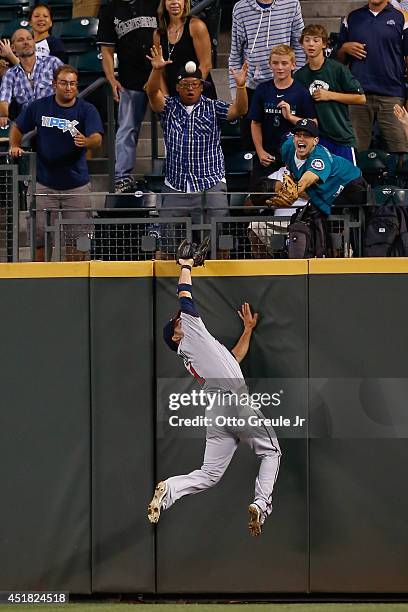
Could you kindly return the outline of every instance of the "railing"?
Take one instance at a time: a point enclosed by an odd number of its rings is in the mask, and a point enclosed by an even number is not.
[[[209,199],[213,194],[209,192],[201,194],[201,206],[181,206],[183,198],[191,198],[191,194],[179,194],[180,206],[172,209],[162,205],[167,194],[141,193],[108,195],[108,202],[115,201],[116,208],[95,207],[92,203],[92,198],[106,198],[106,192],[82,195],[81,208],[73,206],[58,210],[46,206],[47,195],[41,194],[41,206],[30,208],[33,227],[39,214],[45,217],[45,245],[46,259],[60,261],[74,259],[129,260],[174,259],[179,244],[184,238],[197,242],[207,235],[211,236],[211,258],[235,259],[256,258],[287,258],[288,225],[291,218],[291,211],[281,209],[279,216],[261,207],[232,206],[221,208],[211,206]],[[329,256],[336,257],[362,256],[362,209],[357,207],[331,215],[328,220],[329,246]],[[244,202],[246,194],[233,193],[234,201],[240,194]],[[135,206],[122,208],[121,202],[128,206],[133,198]],[[231,194],[225,194],[225,202]],[[85,208],[86,201],[91,205]],[[72,195],[73,200],[79,196]]]
[[[32,179],[36,174],[35,159],[35,154],[31,153],[26,154],[15,164],[7,153],[0,153],[0,261],[5,262],[14,262],[19,261],[20,255],[19,249],[20,243],[20,213],[24,214],[27,208],[27,194],[29,190],[32,192]],[[33,197],[31,200],[35,204],[35,200]],[[31,252],[30,259],[34,253]],[[32,245],[32,236],[30,240]]]

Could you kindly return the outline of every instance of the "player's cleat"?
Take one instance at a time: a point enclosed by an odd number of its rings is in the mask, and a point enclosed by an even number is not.
[[[249,515],[249,523],[248,525],[251,536],[257,536],[261,535],[262,526],[263,522],[262,517],[262,512],[258,505],[254,503],[250,504],[248,509]]]
[[[151,523],[157,524],[159,520],[162,507],[162,503],[165,496],[167,492],[167,486],[165,482],[161,480],[156,486],[153,498],[148,506],[148,518]]]

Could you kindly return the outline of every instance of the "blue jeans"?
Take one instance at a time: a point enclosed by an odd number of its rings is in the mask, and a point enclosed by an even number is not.
[[[135,162],[135,154],[141,125],[146,111],[147,103],[147,97],[144,92],[125,89],[120,92],[120,97],[118,113],[118,129],[116,135],[115,153],[116,151],[115,179],[119,180],[132,174]]]

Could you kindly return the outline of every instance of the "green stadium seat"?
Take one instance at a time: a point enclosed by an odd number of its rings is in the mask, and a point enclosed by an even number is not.
[[[225,156],[225,162],[227,186],[229,192],[243,192],[247,191],[252,170],[254,152],[239,151]]]
[[[6,23],[0,23],[0,38],[6,38],[10,39],[13,33],[17,30],[22,28],[29,29],[28,15],[26,16],[22,16],[18,18],[12,20]]]
[[[357,153],[357,164],[361,170],[364,177],[373,187],[387,183],[395,174],[396,168],[396,156],[380,149],[370,149]]]
[[[382,185],[374,188],[373,191],[374,197],[374,201],[375,205],[380,206],[389,204],[393,204],[401,206],[408,206],[408,191],[397,186],[393,185]]]
[[[8,123],[5,127],[0,127],[0,151],[3,152],[8,151],[9,145],[9,132],[11,124],[12,123]]]
[[[153,160],[153,167],[151,172],[144,175],[144,178],[147,184],[147,189],[154,192],[158,193],[162,191],[164,186],[164,175],[165,161],[162,157],[157,159]]]
[[[29,9],[29,0],[0,0],[0,22],[4,22],[7,23],[14,19],[21,16],[28,15]]]
[[[59,21],[53,28],[53,35],[62,39],[64,43],[65,48],[68,53],[85,53],[91,50],[96,44],[96,38],[98,26],[98,19],[94,17],[80,17],[66,21]]]
[[[50,6],[52,13],[53,17],[53,21],[54,27],[58,21],[66,20],[70,20],[72,16],[72,0],[48,0],[46,3]],[[56,35],[54,32],[54,30],[52,35]]]

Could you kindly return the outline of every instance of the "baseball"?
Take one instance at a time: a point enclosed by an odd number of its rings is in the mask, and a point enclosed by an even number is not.
[[[188,61],[185,65],[185,71],[188,73],[194,73],[196,70],[196,63],[192,61]]]

